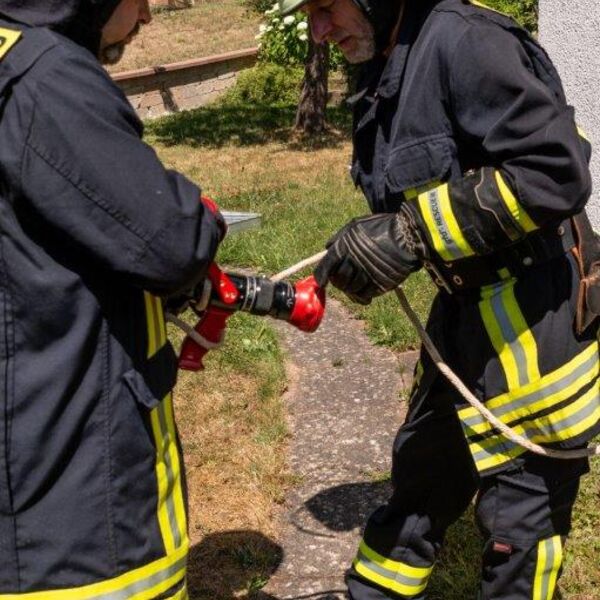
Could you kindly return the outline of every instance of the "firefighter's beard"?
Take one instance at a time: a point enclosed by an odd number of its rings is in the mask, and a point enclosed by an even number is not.
[[[138,23],[129,35],[123,40],[106,46],[100,50],[99,57],[102,64],[107,65],[113,65],[118,63],[123,57],[126,47],[135,37],[139,33],[140,27],[140,23]]]
[[[354,44],[343,52],[348,62],[352,64],[360,64],[371,60],[375,55],[376,51],[376,47],[374,38],[366,37],[364,38],[356,38],[353,40]]]
[[[372,26],[365,18],[355,26],[349,35],[344,29],[337,30],[330,34],[329,39],[337,44],[348,62],[352,64],[358,64],[366,62],[373,58],[376,52],[375,32]]]
[[[105,65],[114,65],[118,63],[122,58],[124,54],[126,45],[125,42],[120,42],[106,46],[100,52],[100,61]]]

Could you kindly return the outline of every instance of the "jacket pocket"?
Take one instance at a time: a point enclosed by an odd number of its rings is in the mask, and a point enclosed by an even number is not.
[[[132,369],[123,374],[123,382],[138,405],[144,407],[150,411],[158,406],[160,399],[155,396],[150,389],[147,383],[139,372],[134,369]]]
[[[453,140],[445,134],[438,134],[405,144],[393,149],[388,160],[385,176],[386,186],[390,194],[399,194],[408,190],[418,188],[435,181],[443,181],[449,173],[455,152],[455,148]]]

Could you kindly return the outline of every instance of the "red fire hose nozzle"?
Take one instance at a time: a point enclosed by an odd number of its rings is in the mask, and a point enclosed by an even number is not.
[[[324,316],[326,301],[325,290],[318,286],[313,275],[294,284],[284,281],[274,282],[266,278],[223,273],[214,263],[209,270],[207,281],[211,287],[209,302],[194,330],[196,334],[185,337],[180,354],[179,365],[181,369],[196,371],[203,369],[202,359],[209,350],[219,346],[223,340],[227,320],[234,312],[241,311],[260,316],[268,316],[285,321],[305,332],[313,332],[317,330]]]

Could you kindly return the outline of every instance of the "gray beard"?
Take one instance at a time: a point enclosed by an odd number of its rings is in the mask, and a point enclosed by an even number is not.
[[[114,44],[110,45],[101,50],[99,58],[102,64],[107,65],[113,65],[118,63],[122,58],[125,51],[125,43],[121,42]]]
[[[358,64],[366,62],[372,59],[376,53],[376,46],[374,37],[362,38],[356,49],[351,54],[347,54],[345,57],[350,64]]]

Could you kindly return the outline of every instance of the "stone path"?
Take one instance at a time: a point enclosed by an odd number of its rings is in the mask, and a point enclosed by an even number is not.
[[[404,415],[404,405],[400,400],[401,391],[410,384],[416,353],[398,356],[386,349],[372,346],[365,334],[361,323],[351,318],[340,304],[330,300],[325,321],[317,334],[307,335],[287,327],[280,328],[290,360],[290,387],[287,398],[291,435],[289,460],[290,468],[299,481],[286,499],[284,528],[280,542],[284,554],[282,563],[262,592],[262,600],[336,600],[345,598],[343,576],[355,553],[363,525],[369,513],[386,499],[390,485],[385,479],[390,467],[390,453],[395,432]]]

